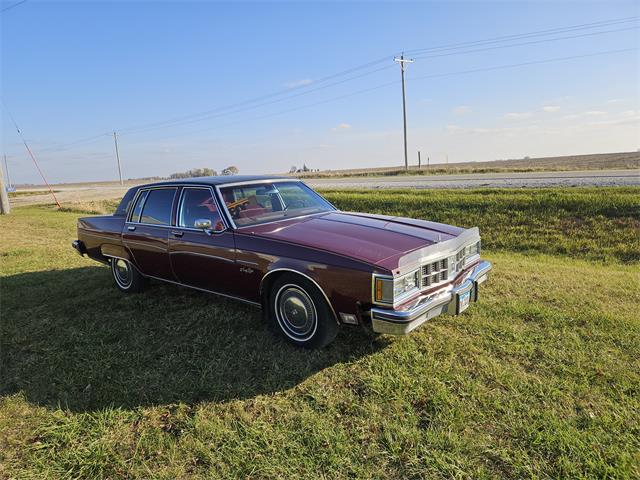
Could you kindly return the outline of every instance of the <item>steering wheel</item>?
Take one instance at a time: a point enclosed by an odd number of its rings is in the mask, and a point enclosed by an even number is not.
[[[292,200],[287,204],[286,209],[295,208],[303,208],[306,206],[305,205],[304,201],[300,200]]]

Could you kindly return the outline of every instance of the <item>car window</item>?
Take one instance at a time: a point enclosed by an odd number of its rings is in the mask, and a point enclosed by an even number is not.
[[[129,209],[137,191],[137,188],[129,189],[122,199],[113,216],[121,216],[125,217],[129,211]]]
[[[332,206],[318,194],[305,185],[299,182],[285,182],[280,182],[224,187],[220,190],[229,213],[237,226],[247,226],[287,218],[334,210]]]
[[[176,189],[172,188],[170,189],[154,189],[149,191],[148,196],[143,207],[140,222],[143,223],[161,225],[169,225],[171,222],[172,205]]]
[[[137,201],[132,213],[130,221],[135,222],[140,222],[140,215],[142,211],[142,207],[143,207],[149,192],[147,189],[146,191],[142,191],[138,197]]]
[[[290,183],[288,184],[281,184],[277,186],[280,195],[288,211],[289,210],[293,210],[299,208],[313,207],[315,204],[315,199],[311,196],[303,189],[303,185],[298,183]]]
[[[184,188],[183,190],[178,217],[178,226],[188,228],[195,228],[195,224],[196,220],[210,220],[212,228],[216,229],[219,224],[223,222],[216,203],[211,193],[211,190],[207,188]]]

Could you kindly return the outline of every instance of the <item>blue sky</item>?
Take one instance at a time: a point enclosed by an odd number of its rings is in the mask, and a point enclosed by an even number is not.
[[[118,131],[124,178],[164,175],[197,167],[223,168],[233,163],[244,173],[286,172],[292,164],[324,169],[395,165],[403,163],[400,72],[393,55],[405,50],[417,58],[407,69],[407,99],[410,161],[415,162],[417,149],[434,161],[473,161],[536,156],[637,150],[640,146],[640,73],[638,20],[472,47],[419,53],[414,50],[638,16],[640,2],[449,2],[393,3],[39,2],[30,0],[11,8],[14,0],[2,2],[1,27],[2,97],[52,182],[116,179],[113,139],[106,132]],[[4,108],[2,112],[2,153],[6,153],[13,181],[39,183],[38,175]],[[380,59],[379,63],[321,82],[325,77]],[[208,118],[189,117],[187,122],[159,123],[210,111]],[[243,102],[276,92],[282,93],[255,103]],[[536,42],[507,48],[505,44]]]

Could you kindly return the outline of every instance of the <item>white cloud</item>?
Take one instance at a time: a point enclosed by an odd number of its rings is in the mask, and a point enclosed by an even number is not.
[[[609,100],[605,102],[608,104],[613,104],[620,103],[624,102],[624,99],[616,98],[612,99]]]
[[[351,129],[352,126],[350,124],[346,123],[341,123],[331,129],[331,130],[335,132],[336,131],[343,131]]]
[[[449,124],[450,125],[446,125],[445,129],[451,132],[461,130],[461,127],[457,125]]]
[[[556,112],[560,110],[560,106],[554,105],[545,105],[542,110],[545,112],[551,113]]]
[[[590,122],[588,125],[596,126],[617,125],[634,125],[640,123],[640,111],[634,110],[628,110],[615,114],[614,118],[609,118]]]
[[[459,105],[461,106],[457,106],[452,110],[455,115],[463,115],[471,112],[472,108],[470,106],[464,105]]]
[[[599,117],[606,116],[610,113],[603,111],[591,110],[593,111],[586,111],[584,112],[571,114],[563,116],[562,118],[568,120],[574,120],[579,118],[592,117]]]
[[[505,118],[514,119],[524,119],[529,118],[533,115],[532,114],[531,112],[511,112],[505,114]]]
[[[295,88],[312,84],[314,80],[306,78],[308,79],[303,79],[289,82],[285,83],[285,87],[288,88]]]

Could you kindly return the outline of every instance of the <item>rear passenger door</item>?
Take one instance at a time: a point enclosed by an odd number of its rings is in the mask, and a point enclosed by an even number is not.
[[[171,230],[169,238],[169,248],[172,268],[179,282],[189,286],[219,293],[228,294],[233,291],[239,275],[235,261],[235,247],[233,231],[227,229],[219,210],[219,206],[211,187],[183,187],[178,204],[176,224]],[[208,232],[196,227],[196,221],[210,220],[212,230]]]
[[[166,280],[175,281],[171,268],[168,249],[169,232],[171,228],[174,203],[178,187],[156,187],[140,191],[133,209],[123,231],[123,243],[131,251],[136,265],[144,275],[155,277]]]

